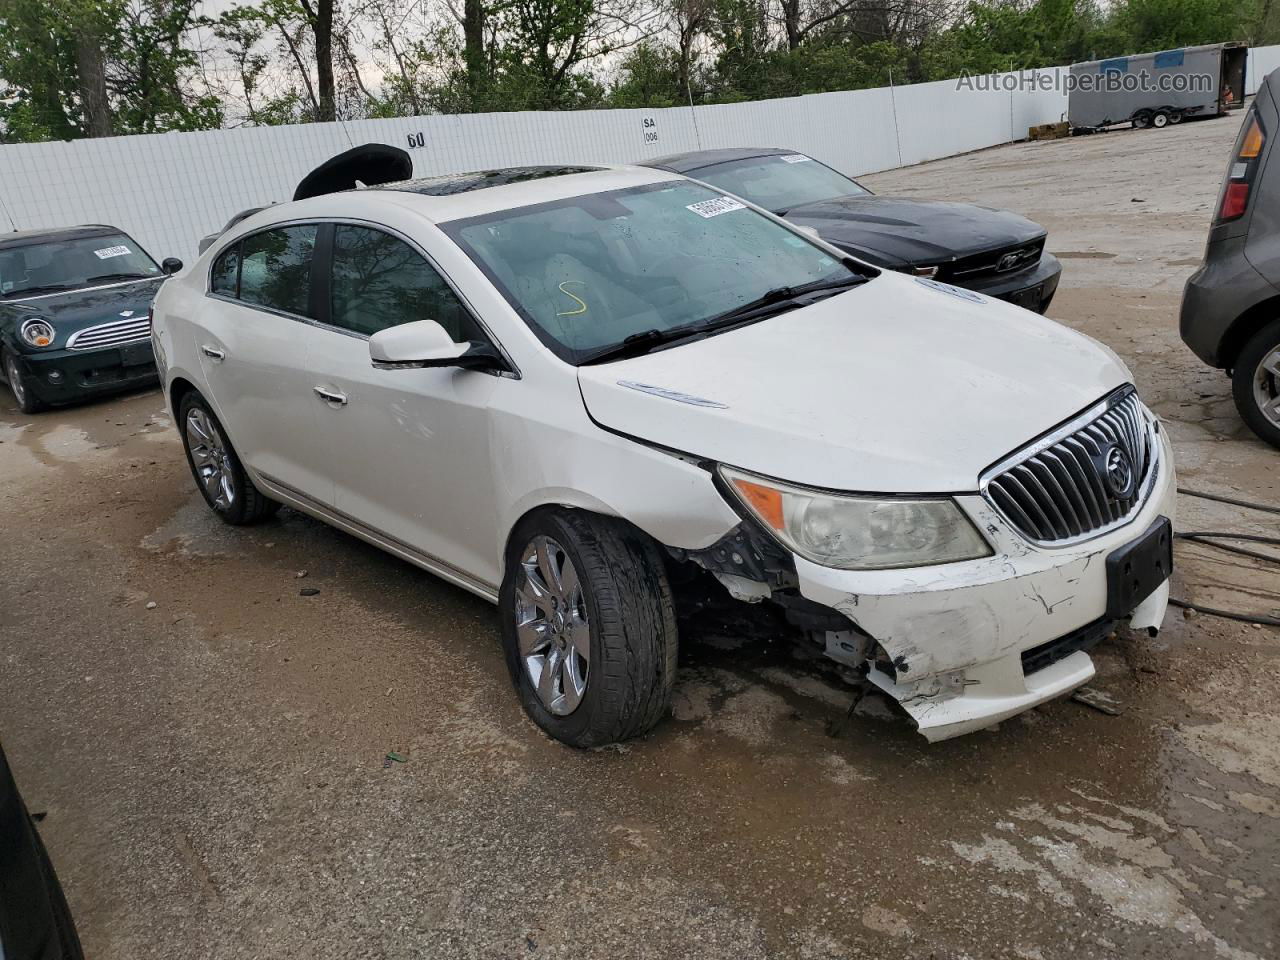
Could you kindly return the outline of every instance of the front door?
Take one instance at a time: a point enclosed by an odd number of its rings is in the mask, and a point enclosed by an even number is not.
[[[516,380],[458,368],[375,370],[368,354],[368,336],[388,327],[422,319],[436,319],[459,342],[487,339],[479,326],[432,264],[401,238],[369,227],[337,223],[333,228],[329,298],[325,322],[307,357],[314,388],[330,395],[315,397],[321,438],[336,454],[331,460],[336,510],[378,533],[490,587],[495,587],[501,560],[496,554],[497,535],[489,407],[497,391],[520,387]]]

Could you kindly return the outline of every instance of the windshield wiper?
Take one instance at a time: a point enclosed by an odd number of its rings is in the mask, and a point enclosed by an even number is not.
[[[771,289],[757,298],[709,319],[699,326],[699,330],[713,330],[761,319],[814,303],[824,295],[833,294],[865,282],[870,278],[861,274],[852,273],[848,276],[796,286],[787,286]]]
[[[12,290],[0,295],[4,299],[10,299],[43,293],[64,291],[73,289],[72,286],[64,284],[48,284],[44,285],[37,285],[15,290]]]
[[[703,325],[697,324],[664,329],[653,328],[629,335],[620,342],[590,354],[579,361],[579,365],[586,365],[617,360],[648,353],[658,346],[671,344],[676,341],[688,339],[701,333]]]
[[[743,325],[792,309],[808,305],[828,294],[833,294],[865,282],[869,277],[859,274],[852,274],[846,277],[800,285],[774,288],[751,301],[704,321],[666,329],[651,328],[628,336],[619,343],[602,349],[579,360],[579,365],[587,365],[618,360],[650,353],[659,347],[700,339],[733,326]]]
[[[149,279],[156,275],[137,272],[122,272],[120,273],[112,273],[94,276],[87,278],[85,282],[90,283],[102,281],[139,279]]]

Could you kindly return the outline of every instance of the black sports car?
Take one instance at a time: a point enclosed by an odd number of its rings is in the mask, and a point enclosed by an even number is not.
[[[707,183],[814,231],[824,240],[874,265],[950,283],[1044,313],[1056,291],[1061,271],[1059,260],[1044,250],[1046,231],[1039,225],[1016,214],[968,204],[878,196],[850,178],[805,155],[779,148],[733,148],[690,152],[646,161],[643,165],[679,173]]]
[[[114,226],[96,225],[0,234],[0,371],[23,412],[34,413],[49,405],[131,388],[155,379],[156,371],[150,338],[149,307],[162,280],[183,265],[176,259],[166,260],[162,269],[134,240]]]
[[[2,749],[0,749],[0,958],[7,960],[82,960],[81,948],[70,912],[45,848],[18,791]]]

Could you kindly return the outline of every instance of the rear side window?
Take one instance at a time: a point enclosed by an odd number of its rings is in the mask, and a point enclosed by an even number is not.
[[[408,244],[389,234],[369,228],[338,224],[334,234],[331,289],[330,324],[364,335],[371,335],[383,329],[405,323],[429,319],[441,324],[457,343],[484,339],[478,326],[434,267]]]
[[[239,273],[240,245],[236,244],[219,256],[215,262],[211,272],[211,292],[234,298],[237,294]]]
[[[268,230],[243,238],[240,247],[240,266],[239,297],[242,301],[301,316],[309,316],[311,271],[318,226],[310,224]]]

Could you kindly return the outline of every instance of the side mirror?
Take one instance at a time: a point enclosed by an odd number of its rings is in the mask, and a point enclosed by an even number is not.
[[[501,356],[487,344],[454,342],[446,330],[437,321],[423,320],[384,329],[372,335],[369,341],[369,351],[373,367],[380,369],[412,369],[442,367],[456,367],[473,369],[503,367]]]
[[[183,269],[183,261],[175,257],[168,257],[163,260],[161,264],[162,271],[167,275],[172,275],[177,273]]]

